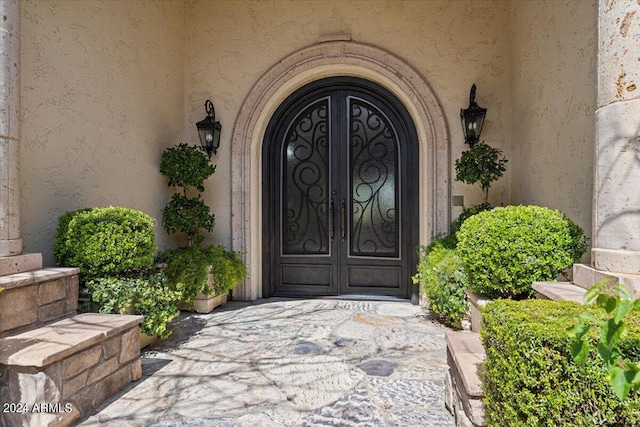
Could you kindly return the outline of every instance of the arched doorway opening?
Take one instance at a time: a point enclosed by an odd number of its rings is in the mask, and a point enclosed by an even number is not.
[[[342,40],[321,42],[298,51],[279,61],[258,80],[247,96],[236,119],[232,139],[232,249],[244,252],[248,271],[246,281],[234,290],[234,300],[254,300],[262,297],[264,260],[263,245],[262,147],[267,126],[279,106],[294,92],[307,84],[327,77],[344,76],[358,77],[378,84],[390,92],[403,104],[415,125],[418,140],[419,174],[419,203],[411,209],[417,210],[419,217],[419,242],[425,244],[434,236],[448,232],[450,217],[450,157],[449,138],[443,111],[434,93],[422,77],[405,62],[386,51],[366,44]]]
[[[351,77],[331,77],[312,82],[297,90],[284,101],[270,120],[263,143],[263,296],[308,296],[353,294],[378,295],[410,298],[411,278],[417,261],[415,248],[418,244],[418,211],[411,206],[418,206],[418,142],[414,124],[405,108],[393,94],[381,86],[367,80]]]

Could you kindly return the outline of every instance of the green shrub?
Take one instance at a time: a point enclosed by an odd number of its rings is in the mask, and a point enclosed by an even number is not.
[[[54,240],[54,250],[53,254],[56,262],[59,266],[71,266],[69,260],[71,256],[67,248],[67,239],[69,224],[72,219],[77,215],[91,210],[90,208],[83,208],[73,211],[68,211],[58,218],[58,228],[57,228]]]
[[[201,242],[204,238],[200,230],[203,229],[209,232],[212,231],[215,225],[215,216],[211,214],[209,208],[201,198],[191,198],[187,197],[182,194],[176,193],[171,198],[167,206],[163,209],[162,216],[162,223],[163,227],[167,233],[172,234],[178,232],[182,232],[186,234],[190,242],[197,244]]]
[[[503,155],[501,150],[491,147],[483,141],[467,150],[462,153],[461,158],[455,160],[456,180],[469,184],[479,184],[483,193],[483,204],[488,204],[488,194],[491,183],[500,178],[506,170],[506,164],[508,161]]]
[[[194,187],[200,192],[204,192],[204,181],[212,175],[215,171],[216,167],[210,164],[209,159],[199,147],[185,144],[178,144],[177,146],[166,149],[162,155],[160,169],[161,174],[168,178],[168,186],[182,187],[184,192],[188,191],[189,187]]]
[[[487,425],[499,427],[560,426],[614,426],[619,427],[640,425],[640,411],[636,408],[640,401],[640,395],[632,392],[628,401],[620,402],[606,380],[607,371],[595,350],[591,351],[583,366],[573,363],[570,352],[572,340],[565,328],[577,322],[580,313],[590,309],[594,316],[601,316],[598,310],[572,302],[533,300],[519,301],[501,300],[488,304],[483,310],[483,326],[481,338],[486,351],[486,358],[481,371]],[[637,316],[621,346],[628,357],[637,359],[640,354],[640,325]]]
[[[461,323],[467,311],[468,302],[464,290],[466,286],[466,277],[459,258],[455,250],[446,248],[443,244],[437,244],[429,251],[423,247],[423,255],[418,265],[417,273],[413,278],[414,283],[420,283],[421,291],[429,301],[429,308],[435,314],[446,324],[455,328],[461,328]]]
[[[181,291],[186,301],[193,301],[198,291],[208,295],[219,295],[229,291],[245,277],[246,269],[240,253],[233,251],[226,251],[222,245],[209,245],[204,247],[192,246],[171,252],[168,258],[167,275],[173,288]],[[214,281],[210,287],[207,277],[210,266]]]
[[[215,217],[201,198],[201,194],[204,190],[204,181],[215,172],[216,167],[210,164],[210,160],[200,148],[182,143],[174,147],[166,149],[163,153],[160,168],[160,172],[168,178],[168,185],[178,188],[181,192],[173,195],[169,203],[163,210],[162,219],[163,228],[170,234],[180,232],[185,234],[189,246],[201,243],[204,238],[201,229],[211,232],[215,224]],[[195,191],[195,195],[189,195]]]
[[[531,286],[534,281],[544,281],[555,280],[562,271],[579,261],[586,248],[586,240],[581,229],[560,212],[537,206],[506,206],[479,213],[466,220],[457,234],[458,242],[457,248],[467,273],[469,287],[472,291],[482,293],[494,298],[517,298],[528,297],[534,293]]]
[[[481,212],[493,209],[493,207],[488,203],[484,203],[480,204],[467,207],[463,208],[461,213],[456,220],[453,221],[450,228],[451,230],[451,234],[455,235],[460,229],[463,223],[469,218]],[[456,241],[457,244],[457,238]]]
[[[122,274],[131,269],[151,267],[153,260],[153,255],[157,247],[154,241],[154,219],[140,211],[122,207],[107,207],[82,210],[62,215],[56,238],[57,256],[61,264],[80,268],[81,277],[85,281],[100,277],[115,276]]]
[[[176,304],[182,297],[181,293],[170,288],[165,273],[156,273],[145,277],[137,278],[115,277],[98,278],[89,282],[88,286],[91,291],[93,301],[100,304],[100,313],[117,314],[126,314],[129,307],[133,307],[133,312],[144,316],[144,320],[140,325],[143,332],[150,336],[157,335],[161,338],[166,338],[172,333],[166,326],[180,314]]]

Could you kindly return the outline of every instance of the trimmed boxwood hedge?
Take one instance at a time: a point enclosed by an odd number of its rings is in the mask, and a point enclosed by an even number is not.
[[[631,392],[627,401],[619,402],[606,378],[607,372],[603,361],[593,349],[584,367],[574,363],[570,354],[571,338],[565,328],[576,323],[580,313],[587,311],[602,319],[602,314],[595,308],[568,301],[528,300],[521,301],[499,300],[485,306],[483,310],[483,326],[481,338],[486,351],[486,358],[481,373],[484,394],[485,414],[488,426],[549,426],[614,426],[619,427],[640,425],[640,394]],[[621,343],[624,354],[632,360],[640,359],[640,324],[638,316],[629,319],[628,333]]]
[[[457,234],[457,249],[467,274],[470,290],[495,298],[510,298],[519,299],[533,296],[532,282],[537,281],[546,281],[555,280],[561,272],[580,260],[587,248],[583,230],[559,211],[537,206],[506,206],[478,213],[465,220]]]
[[[152,266],[154,253],[156,249],[154,229],[154,219],[143,212],[128,208],[113,207],[82,209],[66,213],[60,217],[56,237],[54,255],[59,266],[79,267],[81,279],[87,281],[95,278],[120,275],[132,269],[148,268]]]

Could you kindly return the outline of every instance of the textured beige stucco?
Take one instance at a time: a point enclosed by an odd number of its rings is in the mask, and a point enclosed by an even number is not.
[[[166,246],[167,238],[159,225],[161,210],[171,194],[158,170],[161,152],[166,147],[182,141],[183,119],[183,55],[184,3],[167,1],[39,1],[22,0],[22,129],[20,182],[22,190],[22,226],[26,252],[43,252],[46,264],[52,264],[53,239],[59,214],[82,207],[118,205],[141,210],[158,219],[157,231],[159,243]]]
[[[253,87],[269,69],[290,55],[334,34],[348,35],[356,42],[376,47],[399,57],[428,83],[443,110],[451,145],[451,195],[463,195],[466,206],[481,202],[480,189],[454,181],[453,163],[464,148],[458,111],[467,106],[470,84],[477,83],[477,103],[489,109],[482,137],[490,144],[505,151],[508,173],[491,187],[491,203],[534,203],[561,209],[588,231],[591,223],[591,200],[596,94],[596,5],[594,1],[376,1],[241,1],[142,1],[48,1],[22,0],[22,69],[21,218],[25,251],[44,253],[46,265],[52,263],[53,238],[59,214],[84,206],[122,205],[140,209],[159,219],[170,194],[158,169],[162,149],[180,142],[198,143],[194,123],[204,118],[204,100],[212,99],[222,128],[221,148],[213,159],[218,171],[208,180],[205,198],[216,215],[216,227],[206,241],[232,245],[232,131],[241,107]],[[158,243],[162,247],[173,245],[172,240],[157,226]],[[460,208],[451,208],[453,218]],[[260,162],[258,154],[251,161]]]
[[[253,86],[263,74],[282,59],[331,35],[350,35],[353,41],[374,46],[398,56],[419,73],[430,86],[441,104],[448,124],[452,150],[451,163],[460,156],[463,145],[459,115],[460,108],[467,107],[470,85],[475,82],[478,86],[478,104],[490,108],[483,137],[493,145],[509,151],[507,146],[511,108],[509,80],[508,2],[395,1],[259,1],[197,1],[189,3],[186,12],[187,37],[185,69],[185,134],[196,139],[193,123],[202,118],[204,101],[209,98],[215,103],[217,116],[223,126],[221,148],[215,158],[219,168],[211,180],[205,197],[215,203],[217,224],[211,240],[231,245],[231,138],[233,125],[244,100]],[[465,204],[480,203],[481,190],[452,181],[452,194],[465,196]],[[492,188],[493,203],[509,202],[509,174]]]
[[[513,129],[512,140],[514,157],[508,165],[512,172],[512,203],[535,204],[560,209],[584,229],[587,234],[591,235],[593,165],[595,137],[595,116],[597,92],[597,1],[585,0],[581,1],[549,1],[541,2],[513,1],[512,6],[512,69]]]

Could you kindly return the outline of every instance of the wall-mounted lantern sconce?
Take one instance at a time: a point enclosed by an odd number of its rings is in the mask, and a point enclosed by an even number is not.
[[[215,120],[215,112],[214,107],[211,101],[207,100],[205,103],[205,108],[207,115],[204,119],[196,124],[198,130],[201,146],[207,153],[210,159],[212,154],[216,154],[220,143],[221,123]]]
[[[474,147],[479,142],[482,129],[487,110],[486,108],[479,107],[475,101],[476,89],[476,85],[473,84],[470,91],[469,107],[465,109],[461,109],[460,115],[462,124],[465,141],[470,147]]]

